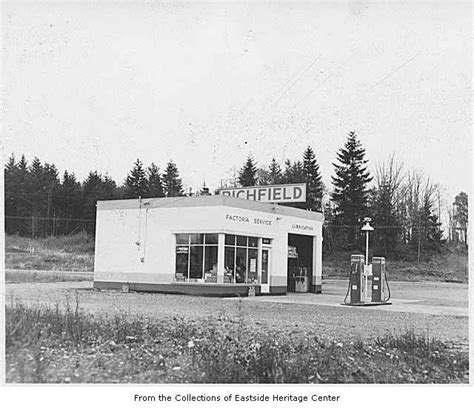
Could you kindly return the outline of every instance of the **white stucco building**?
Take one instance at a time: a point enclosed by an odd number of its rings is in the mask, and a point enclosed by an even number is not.
[[[94,274],[94,287],[100,289],[128,289],[134,291],[151,291],[211,295],[246,295],[250,292],[257,294],[285,294],[291,291],[321,292],[322,264],[322,214],[274,204],[258,202],[226,196],[211,196],[99,201],[97,207],[96,242]]]

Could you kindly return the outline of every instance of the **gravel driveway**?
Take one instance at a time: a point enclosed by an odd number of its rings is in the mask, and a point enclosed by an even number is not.
[[[287,296],[270,297],[232,298],[217,298],[151,293],[127,293],[94,290],[90,282],[27,283],[6,285],[6,303],[16,300],[29,304],[43,304],[47,305],[64,304],[68,300],[73,307],[77,296],[82,309],[93,313],[112,314],[118,312],[130,315],[145,314],[156,318],[173,315],[195,319],[221,315],[238,316],[240,309],[240,314],[256,326],[261,326],[287,332],[293,336],[298,337],[309,333],[323,338],[338,339],[361,339],[410,330],[439,339],[465,349],[468,344],[468,314],[442,314],[430,313],[430,306],[438,308],[444,306],[467,311],[468,285],[440,283],[422,283],[418,289],[411,283],[392,283],[392,293],[398,295],[393,300],[393,306],[384,306],[377,309],[370,307],[348,307],[340,305],[345,294],[346,282],[333,280],[323,283],[323,294],[291,294]],[[408,304],[415,306],[424,306],[425,312],[411,308],[405,309]]]

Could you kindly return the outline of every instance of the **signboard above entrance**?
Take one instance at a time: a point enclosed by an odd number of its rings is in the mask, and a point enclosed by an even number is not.
[[[233,188],[228,188],[220,189],[220,195],[235,197],[250,200],[265,202],[279,203],[302,202],[306,201],[306,183],[301,183],[299,184],[273,185],[261,186],[256,186]]]

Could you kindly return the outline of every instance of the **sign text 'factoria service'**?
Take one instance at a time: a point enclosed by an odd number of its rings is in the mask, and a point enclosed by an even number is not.
[[[302,183],[300,184],[272,185],[264,186],[255,186],[236,188],[225,188],[220,190],[220,194],[222,195],[263,202],[285,203],[294,202],[306,202],[306,184]]]

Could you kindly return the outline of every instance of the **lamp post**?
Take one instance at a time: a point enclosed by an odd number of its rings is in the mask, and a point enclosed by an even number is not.
[[[361,231],[365,231],[366,235],[366,246],[365,265],[368,266],[368,258],[369,238],[369,232],[374,231],[374,228],[371,226],[370,225],[371,218],[367,217],[365,217],[364,220],[364,225],[361,229]]]

